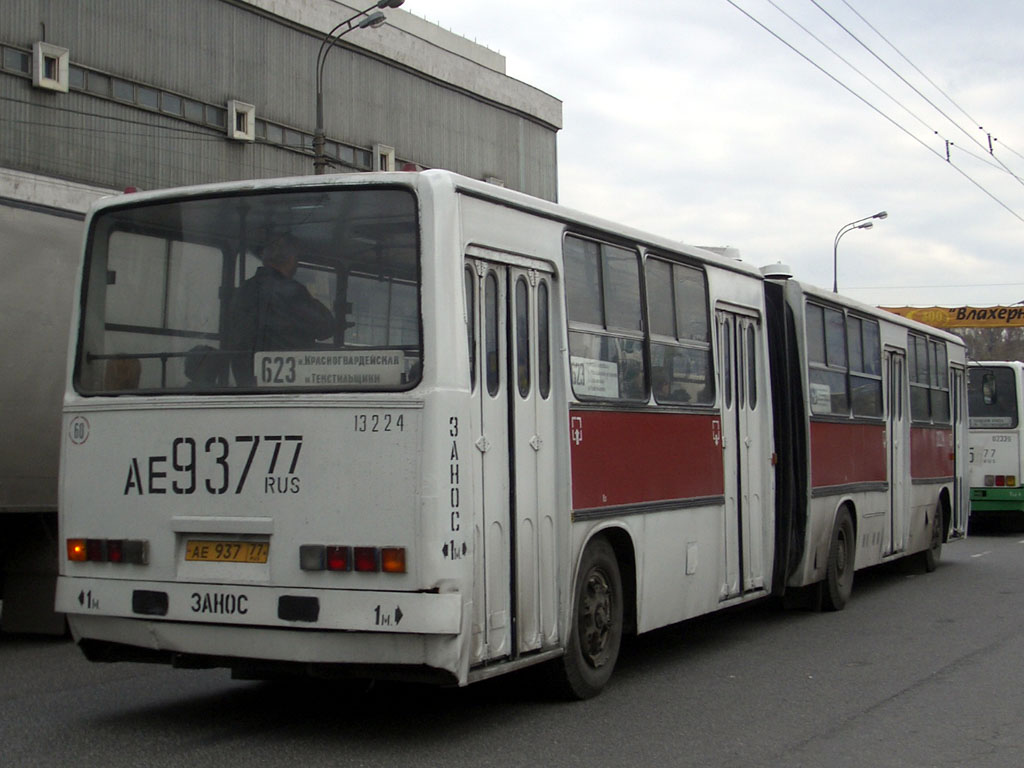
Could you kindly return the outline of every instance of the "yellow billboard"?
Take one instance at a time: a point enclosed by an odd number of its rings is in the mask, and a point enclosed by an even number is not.
[[[975,307],[968,306],[956,307],[879,307],[882,309],[937,328],[991,328],[1024,327],[1024,305]]]

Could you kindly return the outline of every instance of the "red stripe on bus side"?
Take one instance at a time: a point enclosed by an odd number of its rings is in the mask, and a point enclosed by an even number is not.
[[[722,495],[724,491],[720,420],[718,415],[600,411],[570,411],[570,443],[571,449],[573,508],[582,509]]]
[[[850,423],[818,422],[812,421],[810,425],[811,449],[811,488],[826,487],[865,482],[885,482],[887,478],[885,435],[885,425]]]
[[[954,473],[952,429],[918,428],[911,427],[911,478],[916,479],[939,478],[953,477]]]

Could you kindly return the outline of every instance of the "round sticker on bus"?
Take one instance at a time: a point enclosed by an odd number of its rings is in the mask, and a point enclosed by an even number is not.
[[[69,429],[69,436],[72,443],[76,445],[80,445],[85,443],[89,436],[89,422],[84,416],[77,416],[70,422]]]

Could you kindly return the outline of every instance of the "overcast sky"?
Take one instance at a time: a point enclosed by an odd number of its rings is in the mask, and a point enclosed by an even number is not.
[[[1024,294],[1024,1],[1004,0],[733,0],[742,8],[887,115],[881,115],[770,34],[726,0],[546,0],[407,0],[404,8],[505,55],[508,74],[563,100],[564,127],[558,137],[560,203],[692,244],[733,246],[753,265],[787,262],[799,279],[831,288],[834,237],[842,225],[885,209],[890,216],[870,230],[851,231],[839,242],[839,291],[876,305],[1016,304]],[[880,91],[783,14],[783,10],[885,91]],[[922,97],[890,71],[870,50],[922,93]],[[815,1],[862,42],[863,46],[815,5]],[[988,133],[996,139],[994,156],[988,153]],[[952,141],[951,164],[946,161],[946,140]]]

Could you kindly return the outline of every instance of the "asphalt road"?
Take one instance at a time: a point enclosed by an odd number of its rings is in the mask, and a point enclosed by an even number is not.
[[[88,664],[70,641],[0,635],[0,766],[35,766],[323,766],[762,766],[813,767],[958,766],[1010,768],[1024,763],[1024,534],[991,533],[946,545],[939,569],[933,574],[891,565],[857,575],[850,605],[837,615],[781,610],[771,602],[670,627],[626,643],[612,683],[598,698],[577,704],[551,700],[543,692],[542,673],[513,675],[461,690],[381,683],[368,691],[331,683],[289,685],[232,681],[224,671],[188,671],[129,664]]]

